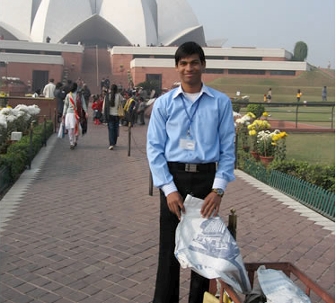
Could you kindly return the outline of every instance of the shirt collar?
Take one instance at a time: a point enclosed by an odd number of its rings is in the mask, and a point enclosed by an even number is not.
[[[214,96],[210,91],[208,86],[207,88],[207,86],[203,84],[201,90],[201,94],[199,95],[202,95],[204,93],[211,97],[215,97]],[[181,85],[176,89],[176,90],[174,94],[173,95],[173,99],[175,99],[181,94],[183,94],[183,91]]]

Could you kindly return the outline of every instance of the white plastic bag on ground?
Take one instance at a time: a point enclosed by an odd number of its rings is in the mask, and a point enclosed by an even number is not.
[[[181,215],[181,220],[176,230],[176,238],[175,255],[182,268],[190,268],[201,275],[210,279],[219,278],[237,290],[243,293],[248,293],[251,289],[250,283],[247,274],[239,249],[236,242],[227,228],[223,220],[219,217],[203,218],[200,213],[201,207],[204,201],[200,199],[188,195],[184,202],[186,213]]]
[[[278,303],[311,303],[310,298],[281,270],[267,269],[263,265],[258,268],[257,273],[258,278],[260,286],[267,299],[267,302]]]

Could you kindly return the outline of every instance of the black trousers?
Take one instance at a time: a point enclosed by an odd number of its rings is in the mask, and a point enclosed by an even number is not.
[[[109,142],[110,146],[113,146],[117,144],[117,140],[119,135],[119,117],[117,116],[109,115],[108,126],[108,132]]]
[[[159,256],[155,291],[153,303],[179,303],[180,273],[180,265],[174,255],[175,243],[175,232],[179,221],[175,214],[171,213],[168,207],[164,193],[160,190],[160,233]],[[211,168],[201,172],[186,172],[175,167],[170,167],[170,171],[174,177],[174,181],[184,200],[188,193],[195,197],[204,199],[211,191],[215,175],[215,165],[212,165]],[[195,272],[191,271],[190,289],[189,298],[189,303],[202,303],[204,292],[209,290],[209,280],[201,276]]]

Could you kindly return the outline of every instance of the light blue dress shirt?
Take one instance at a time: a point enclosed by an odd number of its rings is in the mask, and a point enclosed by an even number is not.
[[[171,174],[168,167],[167,162],[196,163],[198,164],[216,162],[217,166],[213,188],[221,188],[225,190],[228,183],[235,179],[234,170],[235,155],[234,150],[235,131],[231,101],[226,95],[203,84],[200,96],[195,102],[188,100],[184,94],[181,87],[172,90],[157,98],[154,104],[149,123],[147,135],[147,156],[152,174],[154,186],[162,189],[166,196],[172,192],[177,191]],[[195,144],[194,149],[184,149],[180,143],[180,139],[191,139]],[[188,128],[191,134],[188,137]]]

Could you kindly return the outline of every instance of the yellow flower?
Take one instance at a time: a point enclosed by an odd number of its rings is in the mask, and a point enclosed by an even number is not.
[[[254,119],[257,117],[251,112],[248,112],[246,115]]]
[[[252,129],[254,130],[250,130],[249,133],[250,136],[256,136],[257,134],[256,130]]]
[[[288,136],[288,134],[287,133],[283,131],[283,132],[280,133],[281,138],[284,138]]]

